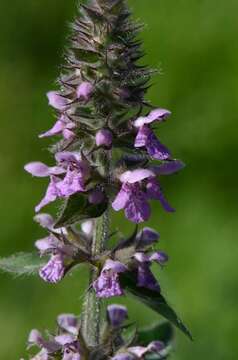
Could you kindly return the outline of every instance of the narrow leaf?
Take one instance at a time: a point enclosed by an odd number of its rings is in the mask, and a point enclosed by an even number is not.
[[[45,261],[40,258],[36,253],[18,253],[6,258],[1,258],[0,261],[0,270],[19,276],[24,275],[32,275],[36,274],[41,267],[45,264]]]
[[[121,276],[121,281],[123,288],[134,296],[140,301],[161,315],[168,320],[173,324],[192,340],[192,336],[187,328],[180,319],[175,312],[168,304],[163,296],[159,293],[155,291],[145,288],[137,287],[136,282],[136,276],[134,276],[129,273],[122,273]]]

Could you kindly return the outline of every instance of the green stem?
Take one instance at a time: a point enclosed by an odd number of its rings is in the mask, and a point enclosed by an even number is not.
[[[97,269],[93,269],[90,271],[89,284],[89,289],[86,295],[83,307],[82,324],[82,332],[85,339],[87,343],[90,347],[94,347],[99,344],[101,324],[101,305],[102,299],[97,298],[94,290],[91,285],[92,285],[93,281],[97,279],[98,275]],[[100,254],[104,249],[106,242],[108,238],[109,228],[109,220],[108,211],[106,211],[101,217],[96,220],[94,231],[92,246],[92,255],[95,256]]]

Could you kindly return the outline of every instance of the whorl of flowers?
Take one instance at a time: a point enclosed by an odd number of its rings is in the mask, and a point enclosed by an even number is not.
[[[152,70],[137,63],[143,55],[137,36],[143,26],[130,20],[130,12],[124,0],[93,0],[79,7],[80,13],[72,25],[70,47],[65,56],[65,62],[57,82],[57,89],[47,93],[49,104],[54,110],[56,121],[50,129],[40,134],[39,138],[54,137],[59,140],[51,148],[54,160],[50,166],[40,162],[30,162],[24,169],[35,177],[47,177],[49,181],[45,194],[36,206],[35,220],[48,232],[48,236],[35,242],[35,246],[42,259],[38,274],[44,281],[55,284],[63,280],[68,273],[81,263],[87,263],[91,270],[88,294],[89,298],[80,321],[71,315],[62,315],[57,319],[58,331],[46,340],[37,330],[31,331],[28,344],[38,346],[41,352],[32,359],[95,360],[107,360],[165,359],[168,354],[159,338],[143,346],[137,332],[129,340],[125,338],[125,328],[122,324],[128,314],[124,306],[108,306],[106,326],[98,317],[100,300],[131,293],[144,303],[163,316],[189,336],[189,332],[161,294],[161,289],[152,269],[152,264],[157,264],[162,268],[168,260],[168,255],[155,247],[159,240],[158,232],[148,227],[138,228],[138,224],[149,220],[151,213],[151,200],[158,200],[164,210],[168,212],[174,211],[164,196],[160,182],[161,177],[175,173],[183,168],[183,162],[174,159],[167,147],[160,142],[154,131],[171,115],[170,111],[150,104],[145,98]],[[123,210],[127,219],[136,224],[135,232],[127,238],[108,228],[108,215],[111,208],[111,212]],[[63,203],[62,211],[55,221],[51,215],[39,212],[47,205],[58,200]],[[91,343],[89,333],[94,327],[97,335]],[[115,245],[108,246],[111,235]],[[95,313],[87,304],[98,309]],[[91,317],[91,323],[84,322]],[[135,346],[137,339],[139,346]]]
[[[159,359],[165,359],[169,350],[169,345],[158,340],[151,342],[145,346],[135,346],[135,339],[130,339],[124,330],[130,325],[126,323],[128,316],[127,308],[121,305],[113,304],[107,307],[107,320],[104,327],[100,341],[100,346],[96,352],[92,352],[87,346],[81,332],[80,318],[72,314],[62,314],[57,317],[57,328],[56,332],[44,337],[38,330],[34,329],[30,332],[28,339],[28,348],[36,347],[40,351],[30,360],[47,360],[51,359],[74,360],[79,360],[88,359],[92,360],[101,359],[122,360],[137,360],[144,359],[146,355],[154,355]],[[108,346],[110,341],[112,346]]]

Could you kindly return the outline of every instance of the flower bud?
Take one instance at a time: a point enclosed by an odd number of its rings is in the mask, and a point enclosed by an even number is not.
[[[109,148],[111,147],[113,139],[113,136],[111,131],[106,129],[100,129],[96,134],[96,144],[99,148],[99,146],[103,146]]]

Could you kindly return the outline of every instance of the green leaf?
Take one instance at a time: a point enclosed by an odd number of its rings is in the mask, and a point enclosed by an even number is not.
[[[0,270],[19,276],[24,275],[32,275],[36,274],[41,267],[45,264],[45,261],[40,258],[36,253],[18,253],[6,258],[1,258],[0,261]]]
[[[139,329],[137,335],[137,339],[139,344],[143,346],[147,346],[150,342],[157,340],[161,341],[166,345],[167,345],[172,342],[172,341],[174,337],[174,333],[172,325],[168,322],[163,322],[165,323],[158,323],[146,328]]]
[[[180,319],[175,312],[168,304],[164,297],[159,293],[155,291],[146,288],[138,287],[137,288],[136,281],[137,283],[136,276],[129,273],[122,273],[121,276],[121,283],[124,289],[130,293],[134,296],[140,301],[158,313],[168,320],[173,324],[192,340],[192,336],[187,328]]]
[[[100,217],[104,213],[107,208],[107,201],[99,204],[93,204],[89,203],[87,199],[87,195],[78,193],[73,195],[66,200],[65,205],[54,227],[57,229],[61,227],[69,226],[77,222],[82,221],[88,219]]]

